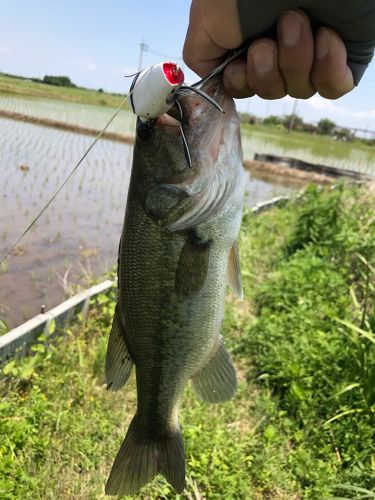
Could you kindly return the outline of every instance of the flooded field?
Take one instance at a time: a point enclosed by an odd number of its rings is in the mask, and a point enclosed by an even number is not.
[[[333,140],[327,137],[297,133],[288,134],[285,130],[257,126],[243,125],[242,130],[243,146],[245,159],[253,159],[254,153],[264,153],[294,157],[305,161],[356,170],[375,175],[375,148],[358,143],[346,143]],[[99,130],[104,126],[115,110],[109,107],[37,98],[22,98],[8,94],[0,94],[0,110],[28,115],[34,117],[60,121],[74,125]],[[128,110],[122,110],[107,131],[129,136],[133,136],[135,119],[133,114]]]
[[[106,106],[100,106],[47,99],[29,98],[22,98],[5,95],[0,95],[0,110],[23,114],[29,116],[59,121],[82,127],[90,128],[98,130],[103,128],[114,112],[114,109]],[[110,125],[108,131],[130,136],[134,135],[135,116],[129,111],[123,110]]]
[[[132,159],[132,146],[102,139],[95,147],[84,162],[37,224],[16,248],[8,262],[0,270],[0,317],[13,327],[39,313],[42,303],[48,309],[54,306],[75,290],[77,284],[88,286],[93,278],[112,268],[116,264],[118,244],[124,213]],[[0,118],[0,256],[4,253],[24,230],[66,177],[92,141],[90,137],[13,120]],[[262,179],[247,172],[247,185],[246,204],[252,205],[280,194],[288,193],[293,188],[281,179]]]

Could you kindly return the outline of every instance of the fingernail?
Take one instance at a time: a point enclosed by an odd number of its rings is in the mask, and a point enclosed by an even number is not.
[[[295,45],[299,40],[301,36],[303,27],[302,20],[299,14],[295,12],[288,11],[282,15],[280,22],[280,30],[281,40],[283,44],[291,46]]]
[[[325,28],[321,28],[318,33],[316,45],[315,54],[316,59],[323,59],[327,56],[330,49],[331,41],[331,35],[329,31]]]
[[[250,55],[256,72],[260,74],[264,74],[271,71],[273,69],[275,61],[275,49],[270,45],[263,43],[261,43],[250,49]]]
[[[228,85],[234,90],[239,91],[247,87],[246,63],[241,61],[233,61],[228,67],[225,74],[226,80]]]

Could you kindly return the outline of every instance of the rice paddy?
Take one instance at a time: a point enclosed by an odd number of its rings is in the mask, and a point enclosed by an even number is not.
[[[114,113],[114,108],[110,107],[91,104],[86,104],[48,99],[28,98],[21,98],[10,95],[0,95],[0,110],[4,110],[10,112],[35,117],[67,123],[80,127],[90,128],[94,130],[101,130]],[[112,132],[119,133],[125,136],[134,136],[135,117],[129,110],[123,110],[109,126],[108,131]]]

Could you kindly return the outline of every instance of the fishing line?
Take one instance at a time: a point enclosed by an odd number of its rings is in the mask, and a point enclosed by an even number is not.
[[[23,232],[11,246],[10,248],[0,260],[0,266],[7,260],[13,251],[19,243],[26,235],[37,222],[49,207],[79,167],[83,161],[99,140],[112,122],[119,113],[130,97],[135,88],[132,88],[115,112],[108,121],[104,127],[98,134],[77,163],[64,181],[49,200],[34,218],[27,228]],[[147,75],[147,70],[142,77],[142,78]]]
[[[190,152],[186,138],[183,127],[184,125],[184,117],[182,108],[180,102],[179,102],[177,97],[176,96],[175,103],[179,112],[180,118],[180,129],[182,138],[185,157],[188,164],[189,168],[192,168],[192,161]]]
[[[233,51],[229,53],[225,60],[218,66],[211,71],[208,75],[191,86],[195,87],[199,87],[203,85],[210,79],[225,69],[225,68],[229,63],[240,55],[248,49],[248,45],[244,45],[246,46],[241,47],[237,50],[233,50]]]

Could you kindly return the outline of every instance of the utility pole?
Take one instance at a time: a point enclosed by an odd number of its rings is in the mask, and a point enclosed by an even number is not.
[[[297,98],[295,98],[294,101],[293,106],[292,113],[289,124],[288,130],[289,134],[293,129],[296,115],[297,103]]]
[[[141,71],[142,69],[143,52],[147,52],[149,48],[147,44],[146,44],[144,39],[143,38],[140,44],[140,53],[139,58],[138,71]]]

